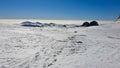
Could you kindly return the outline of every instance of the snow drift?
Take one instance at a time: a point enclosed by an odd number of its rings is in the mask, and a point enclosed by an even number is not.
[[[19,26],[22,24],[10,24],[9,21],[7,25],[7,23],[0,23],[0,68],[119,68],[120,66],[120,29],[120,24],[116,23],[112,24],[104,24],[99,26],[85,27],[68,28],[54,27],[49,27],[39,28],[27,27]]]

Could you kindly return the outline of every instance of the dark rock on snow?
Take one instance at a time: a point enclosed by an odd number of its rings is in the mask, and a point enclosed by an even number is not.
[[[93,22],[88,23],[90,22],[84,22],[81,26],[87,27],[90,26],[98,26],[99,25],[97,21],[91,21]]]
[[[84,43],[81,41],[77,41],[77,43]]]
[[[55,26],[57,24],[53,23],[50,23],[49,26]]]
[[[74,27],[80,27],[80,25],[70,24],[61,24],[49,23],[45,23],[35,22],[25,21],[27,22],[22,22],[21,25],[23,26],[36,27],[51,27],[55,26],[62,27],[69,27],[67,28]],[[84,22],[81,26],[85,27],[92,26],[98,26],[99,25],[98,22],[94,21],[90,22],[91,23],[87,22]]]
[[[81,26],[88,27],[90,24],[88,22],[84,22]]]
[[[25,21],[27,22],[22,22],[21,25],[24,26],[37,27],[42,27],[43,26],[42,23],[36,22],[35,23],[33,22]]]
[[[91,23],[90,21],[90,26],[98,26],[99,25],[98,22],[94,21],[92,21]]]

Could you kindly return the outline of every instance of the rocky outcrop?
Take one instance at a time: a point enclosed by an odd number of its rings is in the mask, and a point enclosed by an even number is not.
[[[82,25],[82,26],[87,27],[90,25],[89,22],[84,22]]]
[[[81,26],[85,27],[92,26],[98,26],[99,25],[97,21],[91,21],[93,22],[88,23],[90,22],[84,22]]]
[[[99,25],[97,21],[93,21],[89,23],[91,24],[88,26],[98,26]]]

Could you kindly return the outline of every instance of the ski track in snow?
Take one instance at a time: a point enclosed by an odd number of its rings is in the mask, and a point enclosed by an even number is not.
[[[119,68],[120,66],[120,33],[119,28],[120,30],[120,24],[108,24],[95,27],[79,27],[75,28],[49,27],[41,27],[43,28],[37,27],[23,27],[17,24],[0,24],[0,68]]]

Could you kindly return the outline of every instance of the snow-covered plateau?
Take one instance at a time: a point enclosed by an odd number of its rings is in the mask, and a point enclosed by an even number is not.
[[[9,20],[0,20],[0,68],[120,68],[120,23],[118,23],[111,21],[99,21],[97,22],[101,25],[98,26],[84,27],[74,27],[70,28],[62,27],[28,27],[22,26],[19,24],[23,21]],[[74,22],[78,24],[79,24],[80,21],[59,21],[62,23],[68,22],[69,24],[70,22],[74,24]],[[57,22],[58,21],[49,21],[48,19],[48,22],[53,22],[57,23]]]

